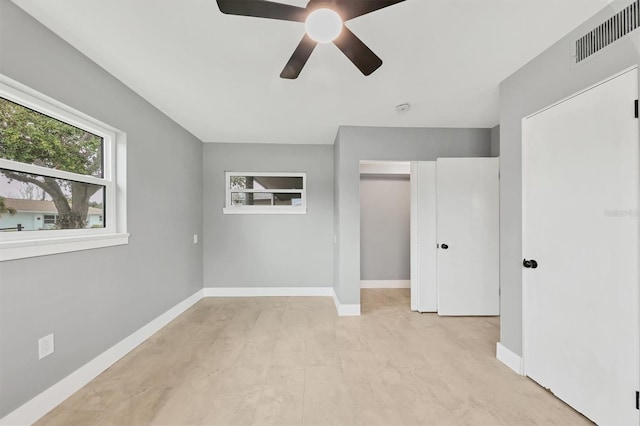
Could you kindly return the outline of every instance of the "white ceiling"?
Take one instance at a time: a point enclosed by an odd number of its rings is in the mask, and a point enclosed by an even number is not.
[[[303,35],[304,24],[220,14],[215,0],[13,0],[18,5],[204,142],[309,143],[332,144],[339,125],[418,127],[492,127],[498,123],[498,86],[501,81],[613,0],[410,0],[347,22],[347,26],[384,60],[383,67],[365,78],[333,44],[318,45],[297,81],[280,79],[279,74]],[[412,105],[410,113],[396,113],[395,106],[406,102]],[[305,7],[307,0],[281,0],[286,3]]]

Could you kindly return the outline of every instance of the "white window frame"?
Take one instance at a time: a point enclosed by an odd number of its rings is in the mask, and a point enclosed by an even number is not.
[[[126,134],[114,128],[5,76],[0,73],[0,96],[11,101],[99,136],[103,138],[103,179],[4,159],[0,158],[0,168],[99,185],[105,187],[105,208],[103,213],[107,220],[106,226],[102,228],[5,232],[0,232],[0,261],[4,261],[46,255],[127,244],[129,236],[127,232],[126,213]]]
[[[307,214],[306,180],[306,173],[302,172],[225,172],[225,206],[223,209],[223,214]],[[233,193],[302,193],[302,206],[263,206],[233,205],[231,197]],[[273,188],[269,189],[231,189],[231,177],[241,177],[243,176],[262,177],[297,177],[302,178],[303,184],[303,189],[277,189]]]

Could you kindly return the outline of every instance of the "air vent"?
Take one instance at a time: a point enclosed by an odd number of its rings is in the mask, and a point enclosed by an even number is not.
[[[603,23],[599,26],[576,41],[576,63],[579,63],[594,54],[636,29],[640,26],[640,0],[636,0],[629,6]]]

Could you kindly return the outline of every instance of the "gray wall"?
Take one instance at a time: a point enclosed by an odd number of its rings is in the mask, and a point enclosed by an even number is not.
[[[614,9],[618,11],[629,4],[628,0],[616,1],[504,81],[500,88],[501,184],[501,223],[500,227],[501,259],[501,343],[517,354],[522,354],[522,254],[521,131],[521,122],[523,118],[545,107],[577,92],[637,63],[640,58],[636,44],[627,38],[607,48],[578,66],[573,65],[572,46],[576,38],[583,35],[612,15]]]
[[[204,287],[237,287],[288,286],[293,287],[332,286],[333,273],[333,145],[230,144],[204,144],[204,209],[205,213],[204,276]],[[307,215],[223,215],[225,195],[225,171],[248,172],[307,172]]]
[[[171,307],[202,288],[202,246],[192,244],[192,235],[202,231],[202,143],[107,73],[27,15],[7,0],[0,0],[0,72],[5,75],[127,133],[128,174],[127,179],[129,245],[5,262],[0,263],[0,418],[109,348]],[[55,332],[55,354],[38,361],[37,338]]]
[[[490,152],[491,157],[499,157],[500,155],[500,126],[498,125],[491,129],[491,154]]]
[[[360,181],[359,164],[360,160],[423,161],[432,161],[440,157],[482,157],[490,155],[491,141],[491,129],[392,128],[367,127],[341,127],[334,149],[335,163],[335,177],[339,190],[335,196],[337,201],[336,222],[335,226],[337,237],[336,271],[334,286],[341,304],[360,304],[360,208],[359,185]]]
[[[411,196],[409,175],[360,175],[360,199],[361,211],[360,220],[361,280],[410,280],[410,206]]]

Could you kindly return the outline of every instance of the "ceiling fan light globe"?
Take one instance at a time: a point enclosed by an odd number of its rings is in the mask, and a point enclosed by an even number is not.
[[[333,10],[325,8],[320,8],[310,13],[305,22],[305,28],[308,35],[314,40],[319,43],[327,43],[336,39],[341,33],[343,24],[340,16]]]

